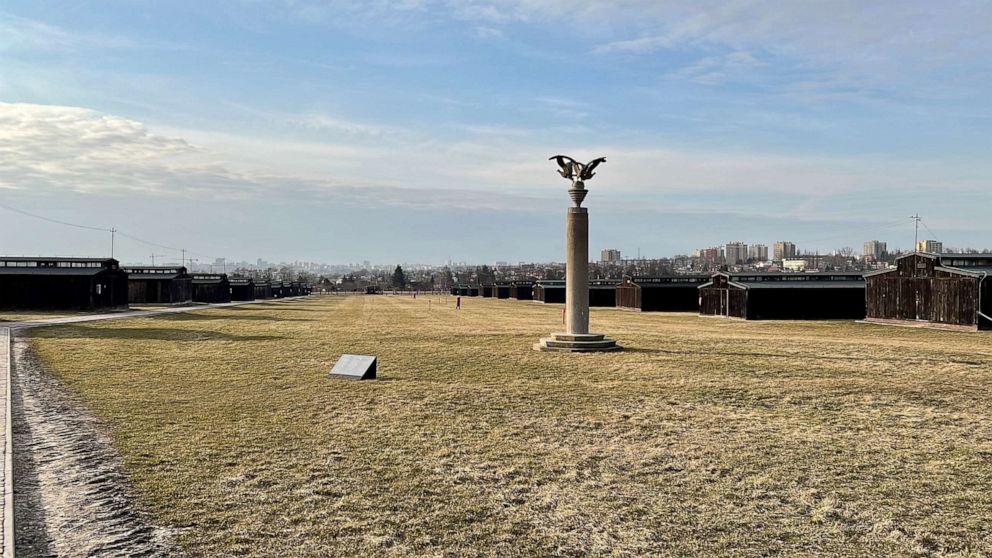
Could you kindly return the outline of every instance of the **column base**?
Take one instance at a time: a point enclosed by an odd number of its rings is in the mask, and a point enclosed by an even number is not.
[[[598,352],[615,351],[623,349],[616,342],[602,334],[582,334],[552,333],[550,337],[541,339],[533,346],[534,350],[549,352]]]

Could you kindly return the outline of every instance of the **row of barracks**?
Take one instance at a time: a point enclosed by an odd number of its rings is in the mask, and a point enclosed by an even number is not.
[[[646,312],[697,312],[701,315],[748,320],[865,320],[869,322],[933,327],[966,331],[992,329],[992,266],[992,254],[940,254],[914,253],[899,258],[893,268],[870,273],[793,273],[721,272],[710,275],[679,275],[656,277],[633,277],[618,281],[590,281],[590,307],[613,307]],[[451,293],[456,295],[555,303],[565,303],[565,281],[514,281],[488,284],[477,287],[463,285],[452,288]]]
[[[116,259],[106,258],[0,257],[0,309],[39,310],[69,310],[92,311],[126,309],[132,304],[177,305],[196,303],[219,303],[307,295],[312,291],[309,285],[297,282],[256,281],[249,278],[229,277],[225,274],[188,273],[184,266],[160,266],[122,267]]]

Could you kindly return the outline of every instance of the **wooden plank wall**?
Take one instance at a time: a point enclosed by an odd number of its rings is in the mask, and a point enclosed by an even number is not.
[[[622,283],[616,287],[616,305],[619,307],[634,309],[641,309],[640,289],[636,284],[630,283]]]
[[[934,268],[934,260],[920,256],[901,259],[897,271],[867,277],[867,315],[869,319],[918,321],[944,324],[973,326],[977,324],[978,299],[978,278],[947,273]]]
[[[700,314],[705,315],[734,317],[743,319],[747,318],[747,292],[742,289],[715,285],[698,290],[701,298]]]

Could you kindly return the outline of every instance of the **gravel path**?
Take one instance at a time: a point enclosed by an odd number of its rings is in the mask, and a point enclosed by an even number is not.
[[[153,557],[178,555],[173,531],[152,524],[149,516],[136,509],[121,467],[121,460],[98,423],[60,383],[44,371],[24,340],[16,340],[12,376],[14,428],[15,530],[17,557],[111,557]]]
[[[289,297],[282,299],[262,299],[251,301],[238,301],[226,303],[204,304],[199,304],[188,306],[170,307],[151,310],[131,310],[102,313],[92,313],[70,316],[51,318],[44,318],[21,321],[3,322],[3,326],[15,331],[22,329],[38,327],[122,319],[189,312],[199,310],[256,304],[263,304],[297,300],[304,297]]]

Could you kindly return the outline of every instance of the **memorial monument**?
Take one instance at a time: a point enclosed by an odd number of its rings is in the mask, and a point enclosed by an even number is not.
[[[588,352],[611,351],[620,349],[616,342],[602,334],[589,333],[588,237],[588,210],[581,205],[587,194],[584,182],[595,176],[594,169],[607,159],[600,157],[584,165],[565,155],[557,155],[549,158],[556,161],[560,167],[559,174],[572,182],[569,194],[575,207],[569,207],[566,219],[566,288],[565,315],[566,331],[562,333],[552,333],[550,337],[542,339],[534,346],[535,350],[565,352]]]

